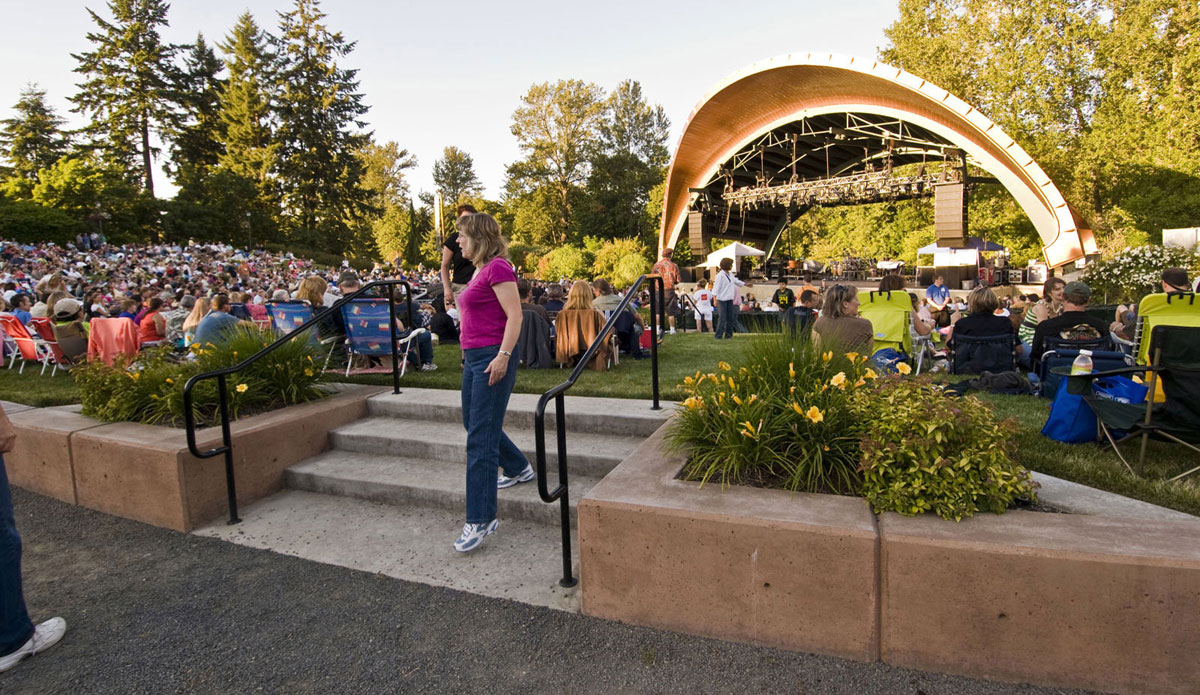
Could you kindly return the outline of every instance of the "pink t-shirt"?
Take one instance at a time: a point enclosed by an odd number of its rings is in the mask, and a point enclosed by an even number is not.
[[[497,284],[508,282],[517,283],[517,277],[513,266],[505,259],[497,257],[477,271],[465,289],[455,297],[460,314],[461,328],[460,340],[462,349],[470,349],[501,344],[504,333],[507,317],[492,287]]]

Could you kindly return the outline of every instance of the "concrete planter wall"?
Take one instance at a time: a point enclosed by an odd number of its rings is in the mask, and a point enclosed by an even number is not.
[[[696,634],[984,678],[1130,693],[1200,693],[1200,520],[1115,497],[1111,506],[1096,498],[1107,494],[1088,489],[1085,506],[1117,510],[1110,516],[1013,511],[1003,515],[982,514],[957,524],[931,516],[909,518],[890,513],[876,517],[860,499],[686,483],[674,479],[685,459],[664,453],[662,429],[585,496],[578,505],[582,610],[589,615]],[[1054,494],[1069,494],[1069,483]]]
[[[106,423],[82,416],[78,406],[30,409],[5,403],[5,409],[17,430],[16,448],[4,457],[11,483],[76,505],[185,532],[222,516],[228,511],[223,456],[201,460],[188,453],[184,430],[136,423]],[[364,416],[367,397],[384,391],[381,387],[351,386],[324,399],[239,420],[231,425],[239,505],[265,497],[283,488],[283,470],[328,448],[328,431]],[[198,433],[198,445],[203,450],[220,444],[219,429],[206,429]]]

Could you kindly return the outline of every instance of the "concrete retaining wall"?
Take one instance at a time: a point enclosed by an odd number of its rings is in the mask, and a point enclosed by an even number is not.
[[[664,452],[662,429],[579,501],[581,610],[592,616],[715,637],[984,678],[1127,693],[1196,693],[1200,685],[1200,519],[1166,513],[1138,515],[1123,505],[1120,516],[1011,512],[999,516],[985,513],[956,524],[933,516],[910,518],[890,513],[875,517],[862,499],[685,483],[674,479],[685,457]],[[1106,494],[1091,490],[1090,505]]]
[[[223,456],[200,460],[188,453],[184,430],[136,423],[105,423],[79,415],[79,406],[25,409],[5,403],[4,407],[17,430],[16,446],[4,459],[11,483],[71,503],[119,516],[186,532],[228,513]],[[382,387],[350,386],[324,399],[239,420],[231,425],[239,505],[265,497],[283,488],[283,470],[328,448],[328,431],[365,416],[367,397],[385,391]],[[220,431],[214,428],[198,432],[198,446],[202,450],[219,445]]]

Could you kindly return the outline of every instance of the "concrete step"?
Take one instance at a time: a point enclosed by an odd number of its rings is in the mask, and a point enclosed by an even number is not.
[[[498,530],[475,551],[460,554],[451,547],[463,527],[463,512],[419,506],[398,506],[296,490],[287,490],[241,509],[242,523],[229,526],[222,519],[193,533],[248,546],[385,576],[578,613],[578,586],[568,589],[558,586],[562,574],[561,535],[559,526],[518,520],[501,519]],[[574,575],[578,577],[578,542],[572,538]]]
[[[641,400],[566,396],[565,406],[568,434],[585,432],[629,436],[648,437],[662,425],[674,410],[674,402],[662,402],[662,410],[652,411],[650,399]],[[385,394],[371,398],[368,402],[369,415],[431,421],[461,423],[461,394],[453,390],[404,388],[400,394]],[[530,394],[512,394],[505,418],[506,427],[532,429],[539,395]],[[555,418],[554,402],[549,402],[546,415],[547,434],[552,440]]]
[[[411,420],[389,417],[368,417],[330,432],[331,448],[353,452],[466,464],[466,433],[461,424],[450,422]],[[569,471],[573,475],[600,479],[627,457],[645,439],[640,435],[606,435],[584,432],[568,432],[567,438]],[[514,443],[533,463],[535,458],[534,430],[506,426],[506,431]],[[554,431],[547,431],[547,465],[554,470],[557,465],[557,446]]]
[[[398,505],[423,505],[463,514],[466,502],[464,463],[415,459],[332,449],[289,468],[285,473],[285,484],[288,488]],[[543,503],[537,492],[536,480],[498,490],[498,518],[502,520],[516,519],[557,525],[560,521],[560,503]],[[573,520],[577,502],[598,480],[594,478],[576,475],[570,478],[569,501]],[[551,471],[548,485],[551,490],[557,486],[557,473]]]

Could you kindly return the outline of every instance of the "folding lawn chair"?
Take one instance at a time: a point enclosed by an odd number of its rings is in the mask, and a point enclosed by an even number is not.
[[[887,348],[892,348],[910,358],[915,355],[911,331],[911,321],[912,303],[908,291],[898,290],[896,291],[872,291],[865,295],[860,306],[860,315],[870,321],[874,332],[874,347],[875,351]]]
[[[52,370],[52,377],[55,374],[57,367],[61,366],[64,370],[68,369],[72,366],[72,362],[63,352],[55,334],[54,326],[50,319],[44,318],[35,318],[31,320],[31,324],[36,330],[38,335],[51,351],[55,365],[55,370]]]
[[[311,305],[301,301],[286,301],[284,302],[267,302],[266,305],[273,329],[279,335],[289,334],[314,317]],[[333,353],[337,346],[342,340],[341,336],[332,336],[321,338],[319,331],[319,326],[313,326],[310,330],[310,339],[319,350],[325,352],[328,347],[322,368],[322,374],[327,369]]]
[[[19,373],[23,373],[25,362],[36,362],[42,365],[40,374],[44,375],[46,367],[53,365],[52,377],[57,369],[53,354],[48,345],[40,337],[34,337],[14,314],[0,314],[0,325],[8,336],[16,345],[18,355],[22,358]]]
[[[382,357],[391,355],[391,326],[389,321],[395,321],[387,300],[373,299],[354,299],[341,307],[347,332],[346,341],[346,349],[350,356]],[[406,371],[409,355],[414,339],[427,330],[423,328],[418,328],[399,334],[397,347],[403,349],[400,365],[401,377]],[[353,362],[348,358],[346,372],[348,377]]]
[[[1185,326],[1200,327],[1200,301],[1196,301],[1196,295],[1192,293],[1150,294],[1141,300],[1138,307],[1134,341],[1134,354],[1138,364],[1149,364],[1150,342],[1144,338],[1152,334],[1154,328],[1165,325],[1170,326]]]
[[[1015,371],[1017,367],[1017,349],[1020,343],[1019,337],[1014,333],[993,336],[976,336],[952,334],[947,344],[950,373],[955,374],[981,373],[985,371],[995,372]]]
[[[119,355],[137,355],[139,348],[137,328],[130,317],[104,318],[96,317],[90,322],[89,337],[87,353],[88,359],[99,359],[111,366]]]
[[[1099,428],[1122,462],[1132,474],[1135,470],[1121,453],[1118,444],[1140,435],[1141,445],[1137,465],[1137,474],[1143,470],[1149,436],[1162,437],[1183,445],[1200,454],[1200,389],[1200,327],[1158,326],[1153,329],[1149,342],[1151,362],[1148,366],[1129,367],[1068,376],[1067,391],[1082,397],[1097,415]],[[1093,386],[1093,380],[1133,373],[1148,373],[1148,390],[1151,395],[1160,380],[1166,399],[1157,405],[1149,394],[1143,404],[1131,404],[1105,398],[1097,394]],[[1197,466],[1171,479],[1178,480],[1200,470]]]

